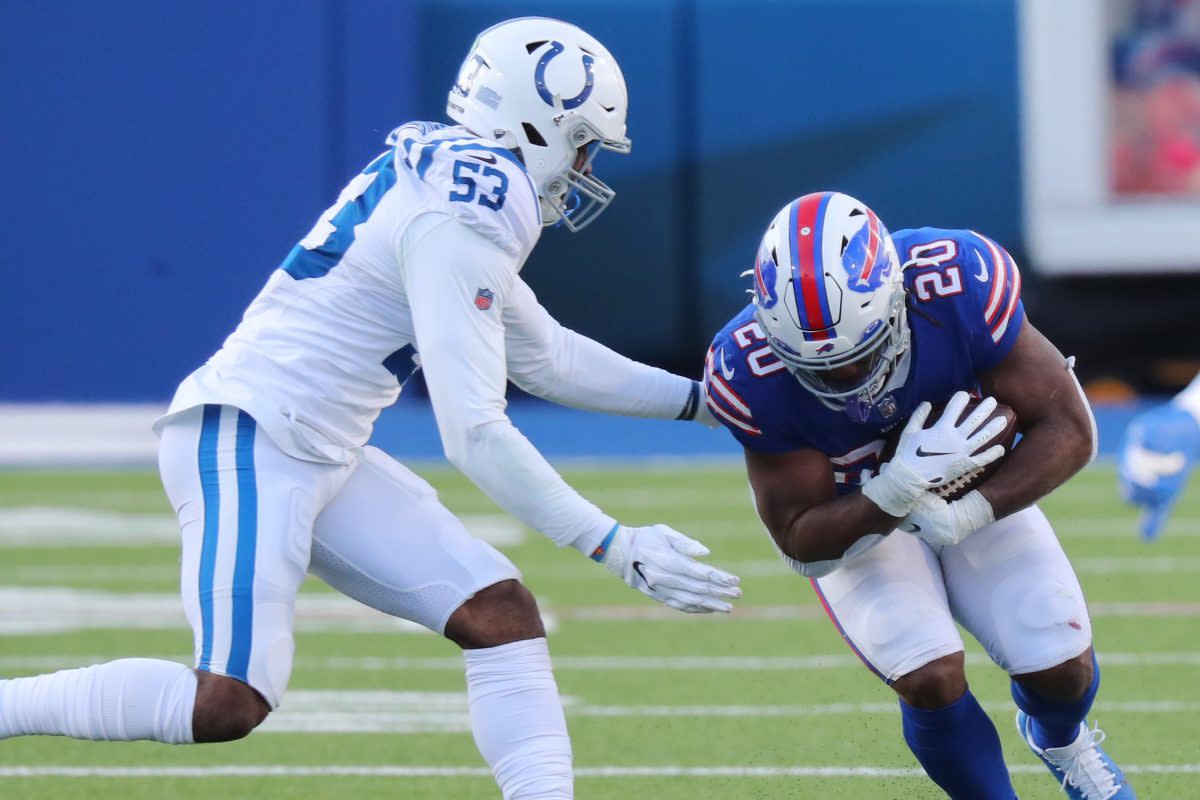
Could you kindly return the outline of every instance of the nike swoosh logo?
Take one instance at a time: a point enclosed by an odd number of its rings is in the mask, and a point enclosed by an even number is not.
[[[650,585],[650,584],[643,571],[644,562],[638,561],[634,561],[632,565],[633,570],[639,575],[646,584],[647,588],[654,592],[654,587]]]
[[[497,160],[495,154],[487,154],[469,153],[472,157],[489,164],[496,164]]]
[[[734,376],[735,370],[728,368],[725,358],[725,352],[723,347],[720,352],[720,364],[721,372],[726,381],[731,380]]]
[[[986,264],[983,257],[980,252],[976,250],[975,253],[980,265],[980,272],[973,276],[982,283],[987,283],[989,280],[989,275]]]
[[[953,451],[942,452],[932,451],[926,451],[919,446],[916,451],[916,455],[920,457],[928,457],[950,455]]]

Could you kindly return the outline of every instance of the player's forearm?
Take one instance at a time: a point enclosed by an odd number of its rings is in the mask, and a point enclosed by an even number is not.
[[[541,532],[560,546],[571,545],[588,555],[601,541],[616,522],[572,489],[524,436],[505,418],[447,434],[443,438],[448,459],[503,509],[530,527]]]
[[[689,419],[694,416],[700,397],[696,382],[628,358],[587,337],[565,328],[559,328],[555,341],[556,346],[540,369],[511,375],[517,385],[533,394],[564,406],[606,413],[660,419]]]
[[[781,551],[790,558],[805,563],[835,560],[841,558],[852,545],[864,536],[887,533],[894,529],[899,519],[887,514],[861,493],[840,496],[810,508],[772,532]]]
[[[1091,461],[1094,451],[1094,430],[1088,416],[1063,414],[1042,421],[1025,430],[1021,440],[992,476],[979,486],[979,491],[990,504],[995,518],[1000,519],[1033,504],[1062,484]]]

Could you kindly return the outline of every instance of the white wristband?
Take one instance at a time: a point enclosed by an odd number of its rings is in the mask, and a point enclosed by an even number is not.
[[[893,517],[903,517],[907,515],[924,489],[898,479],[893,471],[895,467],[889,462],[882,465],[878,474],[865,482],[862,486],[862,493],[883,511]]]
[[[990,502],[977,490],[973,490],[962,498],[952,503],[955,507],[956,527],[964,532],[964,536],[995,521],[994,512]]]

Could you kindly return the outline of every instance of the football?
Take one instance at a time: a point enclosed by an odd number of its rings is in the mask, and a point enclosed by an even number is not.
[[[999,403],[988,421],[1001,417],[1006,420],[1006,425],[1002,432],[990,440],[975,452],[982,452],[997,444],[1005,446],[1005,455],[983,468],[967,473],[952,481],[930,490],[947,501],[959,499],[974,489],[996,470],[1011,450],[1018,432],[1018,420],[1015,411],[1007,405]],[[899,424],[890,432],[881,456],[881,462],[888,462],[894,454],[901,434],[907,421]],[[930,427],[939,420],[945,408],[945,403],[934,404],[925,427]],[[960,421],[969,416],[980,403],[981,399],[972,397],[959,417]]]

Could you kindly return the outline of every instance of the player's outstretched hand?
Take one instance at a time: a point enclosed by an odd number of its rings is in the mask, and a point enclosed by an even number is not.
[[[985,398],[962,423],[958,421],[970,399],[970,394],[959,391],[951,398],[938,421],[928,428],[923,427],[932,408],[928,401],[919,405],[904,428],[892,459],[882,467],[880,474],[863,484],[863,493],[886,513],[898,517],[906,516],[918,499],[928,490],[992,463],[1005,453],[1003,446],[996,445],[981,452],[977,451],[1006,428],[1006,421],[999,417],[987,423],[998,403],[993,397]]]
[[[1143,508],[1139,532],[1146,540],[1157,538],[1175,501],[1181,493],[1195,459],[1200,453],[1200,425],[1188,411],[1175,405],[1166,405],[1138,414],[1126,429],[1119,458],[1119,478],[1121,493],[1126,501]]]
[[[990,504],[978,490],[970,492],[958,500],[949,502],[930,492],[925,492],[918,498],[909,514],[899,523],[898,528],[923,540],[934,547],[957,544],[974,531],[994,521],[994,515]]]
[[[709,554],[709,548],[665,525],[659,524],[645,527],[618,527],[602,563],[630,586],[675,609],[691,613],[729,612],[733,608],[729,601],[741,597],[740,579],[736,576],[695,560]]]

